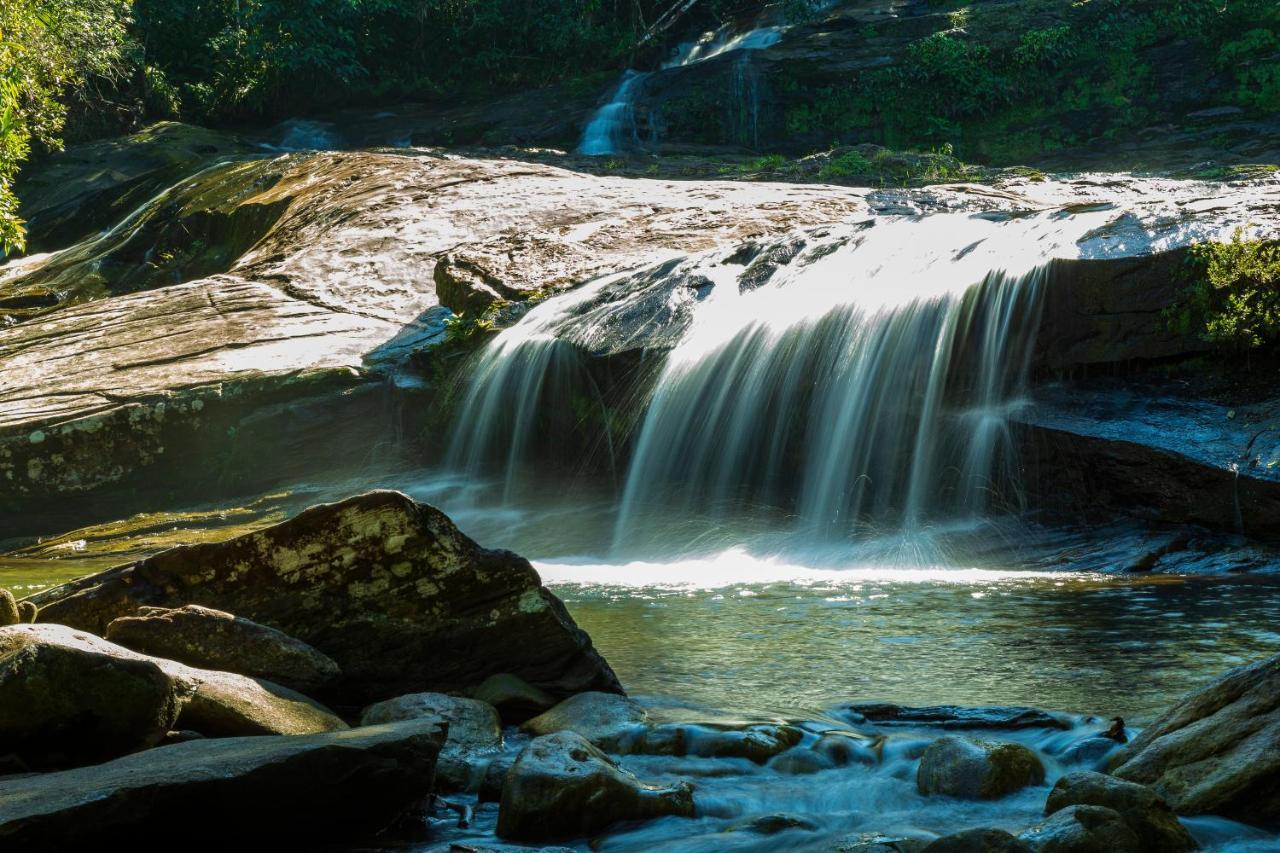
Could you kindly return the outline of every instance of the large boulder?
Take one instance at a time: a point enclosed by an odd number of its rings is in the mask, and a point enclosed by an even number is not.
[[[187,692],[155,662],[75,631],[54,626],[18,625],[0,628],[0,754],[14,754],[36,770],[97,762],[157,744],[174,725]]]
[[[1072,805],[1055,812],[1047,821],[1022,833],[1019,837],[1035,853],[1143,853],[1166,848],[1143,847],[1137,836],[1119,813],[1106,807],[1085,805]]]
[[[366,708],[361,715],[361,725],[368,726],[409,719],[437,719],[448,723],[448,737],[437,763],[437,791],[477,791],[481,786],[488,764],[502,748],[501,722],[496,710],[485,702],[435,693],[419,693],[388,700]]]
[[[365,839],[384,828],[430,792],[436,756],[444,740],[443,728],[432,720],[407,722],[303,737],[249,738],[191,741],[131,755],[97,766],[0,782],[0,846],[33,852],[84,849],[153,849],[183,837],[202,849],[211,845],[282,844],[287,848]]]
[[[924,795],[939,794],[972,799],[989,799],[998,798],[1027,786],[1043,783],[1046,770],[1036,754],[1028,748],[1016,743],[994,742],[947,736],[936,740],[924,750],[917,773],[917,789]]]
[[[1251,824],[1280,825],[1280,654],[1271,658],[1229,671],[1225,676],[1190,694],[1147,728],[1112,760],[1113,774],[1122,779],[1150,786],[1180,814],[1222,814]]]
[[[648,714],[638,703],[623,696],[589,691],[569,698],[542,714],[528,721],[522,726],[522,730],[535,736],[547,735],[563,731],[574,732],[597,746],[614,749],[624,736],[647,722]]]
[[[423,690],[467,694],[492,674],[508,671],[559,697],[589,690],[621,693],[616,676],[527,561],[511,552],[484,549],[460,532],[447,516],[398,492],[377,491],[309,509],[290,521],[228,541],[182,547],[38,594],[42,620],[60,622],[95,632],[144,606],[178,606],[191,603],[235,613],[297,637],[334,659],[343,671],[338,683],[322,694],[349,704],[364,704]]]
[[[14,650],[10,684],[16,700],[3,706],[12,716],[15,733],[23,731],[22,725],[32,725],[41,695],[56,697],[56,707],[47,710],[52,721],[65,716],[73,724],[78,718],[108,720],[122,712],[113,710],[113,669],[126,666],[137,672],[157,671],[167,693],[173,697],[174,715],[163,714],[167,726],[160,735],[173,728],[194,731],[211,738],[259,735],[303,735],[346,729],[346,724],[331,711],[309,698],[276,684],[231,673],[203,670],[168,660],[142,655],[87,633],[63,625],[35,624],[0,628],[0,647]],[[31,668],[28,661],[42,659],[73,662],[59,664],[60,669]],[[108,738],[107,757],[127,751]],[[75,672],[84,669],[87,677],[78,679]],[[32,698],[27,704],[16,699],[25,695]],[[138,745],[151,745],[158,736]]]
[[[1164,800],[1150,788],[1095,772],[1080,771],[1066,775],[1057,781],[1046,802],[1045,813],[1051,815],[1062,809],[1075,805],[1099,806],[1109,808],[1119,813],[1138,838],[1143,850],[1156,850],[1179,853],[1196,849],[1198,845]]]
[[[142,653],[173,660],[200,668],[231,672],[264,679],[304,692],[321,687],[337,679],[340,671],[336,663],[310,646],[277,630],[228,613],[194,605],[178,608],[143,607],[136,615],[116,619],[107,626],[105,639]]]
[[[536,738],[523,751],[507,775],[503,789],[497,827],[499,837],[519,841],[531,841],[575,838],[590,835],[618,822],[673,816],[693,817],[692,788],[686,782],[667,788],[643,784],[579,734],[566,731]]]

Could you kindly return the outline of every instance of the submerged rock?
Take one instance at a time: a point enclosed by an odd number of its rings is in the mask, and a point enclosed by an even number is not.
[[[1121,815],[1113,809],[1088,805],[1072,805],[1055,812],[1047,821],[1022,833],[1019,837],[1035,853],[1143,853],[1150,850],[1164,850],[1165,848],[1144,847]]]
[[[554,696],[530,684],[518,676],[508,673],[500,673],[489,677],[475,690],[473,697],[494,707],[506,725],[518,725],[553,708],[558,703]]]
[[[579,734],[565,731],[536,738],[521,754],[505,778],[496,833],[505,839],[531,841],[574,838],[590,835],[620,821],[643,820],[667,816],[693,816],[692,788],[687,782],[666,788],[643,784]]]
[[[448,724],[448,737],[437,763],[437,790],[444,792],[477,790],[481,785],[487,766],[484,762],[502,747],[502,735],[500,721],[495,708],[483,702],[435,693],[419,693],[388,700],[366,708],[361,715],[361,725],[367,726],[409,719],[440,719]]]
[[[950,706],[909,707],[886,703],[856,703],[847,707],[856,722],[870,722],[882,726],[915,726],[959,730],[975,729],[1014,730],[1033,728],[1049,728],[1065,730],[1071,727],[1066,721],[1041,710],[1023,707],[972,707]]]
[[[445,738],[441,726],[431,721],[406,722],[305,737],[241,738],[187,742],[135,754],[105,764],[0,783],[0,841],[7,849],[46,850],[156,847],[162,839],[193,839],[197,848],[211,844],[244,845],[249,832],[255,846],[267,841],[289,847],[366,839],[420,801],[430,791],[436,756]]]
[[[184,547],[37,594],[43,618],[97,632],[141,606],[172,606],[193,603],[239,614],[303,640],[335,660],[343,672],[338,682],[323,694],[353,705],[420,691],[470,693],[492,673],[511,672],[555,696],[566,696],[588,690],[622,692],[616,676],[526,560],[509,552],[485,550],[459,531],[445,514],[396,492],[380,491],[312,508],[289,521],[225,542]]]
[[[972,799],[995,799],[1027,786],[1044,783],[1045,768],[1036,754],[1021,744],[988,742],[949,736],[936,740],[928,746],[922,755],[917,775],[917,789],[924,795],[939,794]]]
[[[1149,786],[1181,814],[1217,814],[1260,825],[1280,825],[1280,654],[1230,671],[1226,675],[1185,697],[1111,760],[1114,776]]]
[[[1116,811],[1137,837],[1143,850],[1155,850],[1179,853],[1196,849],[1198,845],[1165,801],[1150,788],[1095,772],[1079,771],[1063,777],[1056,783],[1046,802],[1045,813],[1051,815],[1062,809],[1075,805],[1102,806]]]
[[[564,731],[574,732],[594,744],[609,749],[614,749],[626,734],[647,722],[648,714],[639,704],[625,697],[607,693],[587,692],[569,698],[539,716],[529,720],[522,726],[522,730],[536,736],[547,735]]]
[[[237,673],[265,679],[302,691],[314,690],[336,680],[340,673],[336,663],[310,646],[284,633],[228,613],[194,605],[174,609],[142,607],[137,615],[113,620],[107,627],[104,638],[142,653],[170,659],[198,667]]]
[[[928,844],[919,853],[1032,853],[1031,847],[1011,834],[1002,830],[978,828],[967,830],[942,837]]]
[[[186,692],[155,662],[86,634],[57,626],[15,626],[0,628],[0,755],[13,754],[32,767],[46,769],[92,763],[156,745],[175,725]]]

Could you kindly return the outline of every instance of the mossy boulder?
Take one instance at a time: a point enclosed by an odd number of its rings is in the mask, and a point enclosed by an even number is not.
[[[996,799],[1031,785],[1042,784],[1045,778],[1045,766],[1034,752],[1021,744],[978,740],[950,736],[938,739],[928,746],[922,755],[917,775],[917,788],[921,794],[930,795],[938,794],[970,799]]]
[[[525,748],[505,778],[496,833],[502,838],[520,842],[578,838],[591,835],[617,822],[644,820],[669,816],[693,817],[692,787],[686,783],[665,787],[644,784],[577,733],[565,731],[537,738]]]

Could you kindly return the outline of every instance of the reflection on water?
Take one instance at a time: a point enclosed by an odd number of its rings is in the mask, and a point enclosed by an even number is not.
[[[785,715],[814,714],[840,701],[872,699],[911,704],[1023,705],[1143,720],[1165,709],[1176,697],[1233,666],[1275,653],[1280,644],[1280,583],[1258,581],[1166,578],[1140,582],[1094,576],[994,573],[967,570],[898,579],[895,570],[853,569],[847,579],[825,571],[804,582],[731,583],[713,589],[660,586],[555,584],[575,577],[573,568],[539,566],[632,692],[687,698],[707,705]]]

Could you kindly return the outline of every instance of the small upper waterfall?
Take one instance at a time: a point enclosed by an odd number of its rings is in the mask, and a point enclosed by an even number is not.
[[[731,518],[745,507],[774,507],[805,537],[839,540],[871,531],[919,531],[937,523],[976,519],[991,511],[1020,508],[1015,459],[1007,427],[1028,370],[1045,264],[1054,257],[1074,257],[1078,238],[1097,222],[1091,213],[1062,218],[1045,214],[1002,222],[958,213],[917,218],[893,217],[789,238],[751,252],[727,249],[597,281],[539,306],[485,348],[472,372],[450,446],[450,467],[502,476],[507,501],[534,462],[558,457],[572,465],[585,427],[611,455],[626,445],[615,545],[625,545],[655,518]],[[585,354],[633,323],[619,321],[626,297],[673,317],[676,302],[688,311],[659,367],[640,397],[625,436],[616,433]],[[801,245],[787,257],[776,250]]]
[[[635,104],[651,72],[644,72],[628,69],[610,95],[608,101],[601,106],[586,125],[576,153],[591,156],[616,154],[639,141],[635,112]],[[746,32],[736,33],[731,25],[727,24],[717,30],[706,33],[697,41],[680,45],[671,60],[663,64],[664,69],[693,65],[733,51],[759,50],[777,44],[786,28],[779,26],[761,26]],[[744,90],[734,95],[748,95],[755,100],[757,83],[745,66],[738,66],[734,73],[734,86]],[[757,120],[753,114],[748,120],[753,131]],[[748,111],[757,111],[759,106],[749,106]]]

